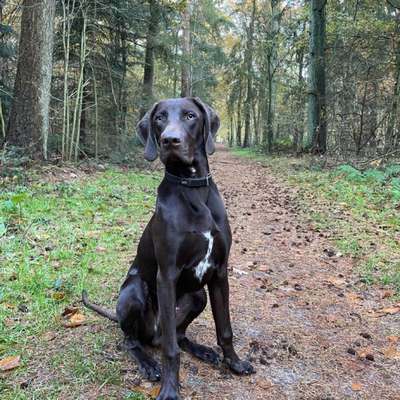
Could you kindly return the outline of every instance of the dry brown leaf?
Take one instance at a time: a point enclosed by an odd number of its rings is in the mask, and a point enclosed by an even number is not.
[[[388,314],[393,315],[399,312],[400,312],[400,307],[398,306],[393,306],[395,307],[390,307],[384,308],[381,310],[379,310],[385,314]]]
[[[361,301],[362,299],[363,298],[359,295],[355,293],[346,293],[345,296],[348,301],[352,303],[357,303]]]
[[[358,356],[358,357],[363,358],[368,358],[366,357],[373,354],[373,351],[371,347],[361,347],[363,348],[359,348],[356,352]]]
[[[388,336],[387,338],[390,343],[395,344],[399,342],[400,338],[399,336],[391,335],[392,336]]]
[[[384,350],[384,355],[386,358],[395,359],[400,359],[400,352],[395,345],[390,345],[389,347]]]
[[[76,307],[66,307],[63,312],[62,315],[64,317],[68,317],[78,312],[80,310]]]
[[[160,386],[155,386],[151,388],[145,388],[140,386],[136,386],[132,388],[132,391],[140,393],[155,399],[159,394],[160,390]]]
[[[351,387],[353,391],[361,391],[362,389],[362,384],[360,383],[353,383]]]
[[[382,299],[388,298],[394,296],[396,292],[393,290],[384,290],[382,294]]]
[[[105,253],[107,249],[105,247],[99,246],[94,250],[98,253]]]
[[[44,340],[49,341],[55,340],[54,339],[58,336],[53,332],[48,332],[46,333],[42,336]]]
[[[393,315],[400,312],[400,306],[391,306],[393,307],[388,307],[381,309],[374,311],[376,310],[370,310],[369,313],[373,318],[377,318],[388,315]]]
[[[85,317],[84,315],[79,313],[75,313],[69,318],[64,319],[62,322],[63,326],[69,328],[73,328],[77,327],[81,325],[85,322]]]
[[[85,322],[85,316],[79,312],[79,309],[75,307],[68,307],[63,311],[62,316],[63,317],[61,321],[61,322],[63,326],[69,328],[73,328],[77,327],[81,325]]]
[[[9,371],[16,368],[20,365],[20,356],[10,356],[0,360],[0,371],[4,372],[5,371]]]
[[[344,279],[339,278],[335,277],[329,277],[327,280],[327,282],[335,286],[341,286],[345,284],[346,283]]]

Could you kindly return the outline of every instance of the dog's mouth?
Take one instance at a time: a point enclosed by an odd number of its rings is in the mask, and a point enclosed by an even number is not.
[[[188,149],[183,149],[181,148],[177,149],[172,148],[168,149],[161,149],[160,154],[160,159],[165,165],[171,163],[182,163],[186,165],[191,165],[193,162],[193,156],[190,155]]]

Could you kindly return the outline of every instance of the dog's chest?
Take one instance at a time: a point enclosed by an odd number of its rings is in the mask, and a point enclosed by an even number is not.
[[[213,232],[210,230],[206,230],[206,231],[188,234],[186,239],[183,244],[181,254],[178,263],[181,266],[183,275],[182,277],[188,286],[194,285],[205,284],[212,275],[213,271],[221,265],[225,251],[220,232]]]
[[[203,233],[203,235],[207,242],[207,249],[206,253],[203,258],[198,264],[194,266],[195,275],[197,279],[201,282],[205,274],[210,268],[212,266],[212,262],[211,258],[214,242],[214,238],[210,231],[208,231]]]

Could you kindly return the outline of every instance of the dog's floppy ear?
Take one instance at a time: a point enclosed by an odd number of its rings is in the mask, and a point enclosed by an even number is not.
[[[201,101],[198,97],[191,98],[197,106],[202,110],[204,118],[204,134],[205,146],[207,154],[210,155],[215,152],[215,146],[214,141],[218,130],[220,125],[220,120],[218,116],[212,108],[206,104]]]
[[[153,161],[158,157],[157,143],[156,136],[152,121],[152,118],[157,108],[158,103],[153,105],[151,110],[146,113],[137,125],[137,133],[139,138],[141,142],[145,147],[144,158],[149,161]]]

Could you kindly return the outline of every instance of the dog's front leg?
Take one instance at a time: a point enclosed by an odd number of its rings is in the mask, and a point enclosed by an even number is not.
[[[222,348],[225,362],[233,372],[241,375],[250,374],[254,372],[252,365],[248,362],[240,359],[236,353],[233,346],[233,335],[231,325],[229,307],[229,286],[227,272],[226,270],[216,275],[208,285],[211,305],[216,328],[218,345]]]
[[[176,328],[176,280],[171,275],[171,268],[160,267],[157,277],[157,291],[162,337],[162,353],[163,357],[162,368],[162,381],[161,390],[157,400],[176,400],[180,399],[179,392],[179,376],[180,352],[177,341]]]

